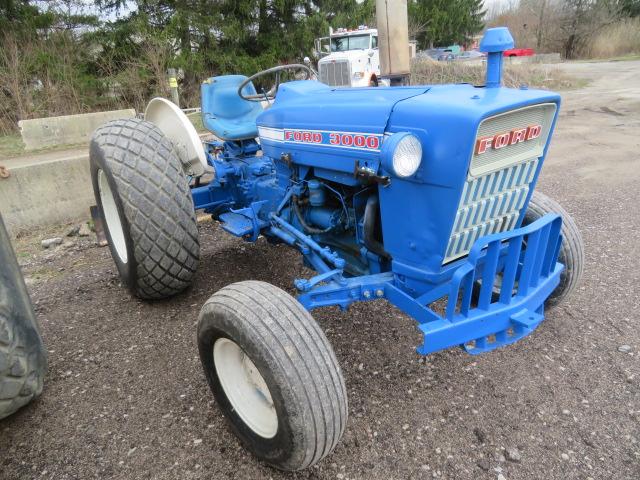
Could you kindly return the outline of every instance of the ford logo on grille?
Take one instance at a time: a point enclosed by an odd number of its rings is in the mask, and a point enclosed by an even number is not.
[[[538,124],[522,128],[514,129],[508,132],[498,134],[490,136],[481,137],[477,139],[475,147],[475,154],[480,155],[490,149],[494,149],[497,150],[512,145],[532,140],[541,136],[542,126]]]

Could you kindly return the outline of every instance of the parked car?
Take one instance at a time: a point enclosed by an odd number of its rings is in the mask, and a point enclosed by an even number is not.
[[[476,50],[468,50],[460,53],[455,59],[458,60],[477,60],[486,58],[486,54],[483,53]]]
[[[448,60],[452,60],[456,57],[456,53],[451,50],[447,48],[435,48],[421,51],[416,54],[416,58],[423,58],[428,57],[434,60],[443,61]]]
[[[452,51],[448,50],[444,50],[443,52],[438,55],[437,60],[440,61],[451,61],[455,60],[456,56]]]
[[[530,48],[512,48],[514,49],[509,49],[504,51],[503,55],[506,57],[528,56],[532,56],[536,54],[535,53],[534,49]]]

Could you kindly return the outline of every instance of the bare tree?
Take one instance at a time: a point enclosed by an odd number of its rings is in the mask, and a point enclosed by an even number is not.
[[[620,17],[621,9],[619,3],[614,0],[565,0],[559,18],[559,29],[565,58],[575,58],[585,50],[590,39],[604,28],[616,22]]]

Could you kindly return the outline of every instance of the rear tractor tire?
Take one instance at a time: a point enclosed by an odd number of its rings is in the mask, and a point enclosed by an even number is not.
[[[41,394],[43,387],[43,381],[47,368],[47,357],[31,302],[1,217],[0,218],[0,414],[0,419],[12,414]]]
[[[267,283],[255,281],[246,281],[228,285],[210,297],[201,310],[198,326],[198,342],[201,361],[209,384],[219,406],[234,432],[250,452],[271,466],[288,471],[300,470],[313,465],[326,456],[334,449],[344,432],[347,420],[347,396],[344,381],[334,353],[327,339],[310,314],[289,294]]]
[[[144,299],[161,299],[177,294],[189,286],[195,274],[199,259],[198,232],[193,202],[188,182],[172,144],[154,124],[140,119],[128,119],[109,122],[95,131],[91,141],[90,154],[90,166],[93,188],[98,208],[105,221],[105,229],[111,253],[123,281],[134,295]]]
[[[546,306],[556,306],[567,298],[576,288],[582,276],[584,261],[584,246],[581,234],[574,220],[557,201],[538,191],[534,191],[523,221],[523,225],[527,225],[549,213],[554,213],[562,216],[562,226],[561,230],[562,240],[558,260],[565,267],[560,276],[560,282],[558,286],[546,301]]]

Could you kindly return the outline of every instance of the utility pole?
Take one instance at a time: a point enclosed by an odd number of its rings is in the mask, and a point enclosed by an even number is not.
[[[391,86],[408,85],[410,77],[410,50],[408,32],[408,23],[407,0],[376,0],[376,13],[379,44],[381,78],[389,79]]]
[[[172,100],[179,108],[180,106],[177,78],[176,77],[176,69],[172,68],[169,68],[167,73],[169,78],[168,81],[172,99]]]

